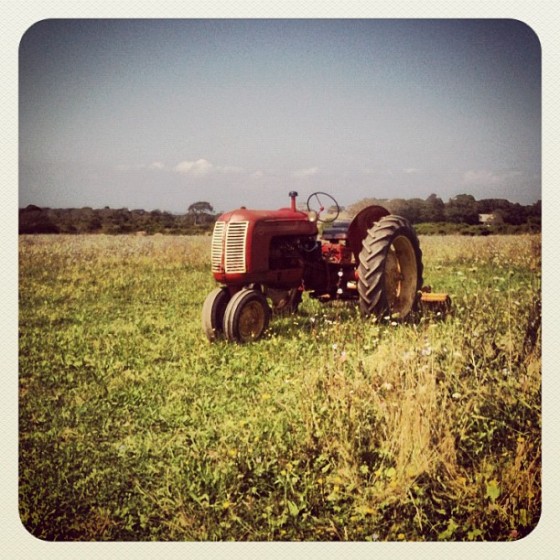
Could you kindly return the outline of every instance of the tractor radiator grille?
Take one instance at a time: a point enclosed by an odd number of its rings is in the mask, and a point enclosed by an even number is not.
[[[213,233],[211,249],[211,265],[212,271],[216,272],[220,272],[222,268],[222,259],[223,241],[225,230],[225,222],[221,221],[217,221],[215,225]]]
[[[242,222],[229,222],[227,229],[225,247],[225,255],[224,264],[226,273],[246,273],[246,247],[247,233],[249,222],[244,221]]]
[[[211,267],[213,272],[240,273],[246,273],[246,247],[247,233],[249,222],[245,221],[241,222],[231,222],[227,224],[222,221],[218,221],[215,225],[212,239],[211,250]]]

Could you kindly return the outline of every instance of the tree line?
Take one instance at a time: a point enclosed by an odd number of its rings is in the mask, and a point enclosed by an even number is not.
[[[509,233],[541,231],[541,201],[528,205],[513,203],[505,199],[490,199],[476,200],[472,195],[462,194],[454,197],[445,202],[434,193],[425,199],[381,199],[369,198],[358,201],[345,209],[347,215],[352,216],[367,205],[376,204],[387,207],[390,212],[404,217],[414,224],[419,233],[464,233],[468,234]],[[152,235],[157,233],[170,234],[205,234],[210,232],[218,215],[210,203],[202,200],[190,205],[183,215],[159,210],[148,211],[140,209],[130,210],[126,208],[114,209],[109,208],[95,209],[90,207],[63,209],[41,208],[32,204],[19,210],[19,234],[58,233],[70,234],[85,233],[126,234],[137,233]]]
[[[90,207],[63,209],[41,208],[35,205],[31,205],[19,210],[19,234],[59,233],[66,234],[100,233],[109,234],[129,234],[133,233],[150,235],[157,234],[181,234],[185,235],[202,234],[211,231],[217,215],[211,205],[207,202],[198,202],[190,205],[185,214],[174,214],[170,212],[158,210],[148,211],[141,209],[130,210],[126,208],[113,209],[106,207],[99,209],[94,209]]]
[[[506,200],[493,198],[477,200],[470,194],[460,194],[445,202],[434,193],[425,199],[381,199],[367,198],[349,206],[346,210],[350,216],[356,214],[361,208],[374,204],[385,206],[390,212],[404,217],[414,225],[418,233],[429,234],[461,233],[470,235],[477,234],[539,232],[541,228],[541,200],[529,205],[523,205]]]
[[[392,213],[403,216],[413,224],[426,223],[439,223],[444,222],[471,225],[481,224],[481,216],[487,216],[490,223],[495,224],[521,225],[527,223],[540,224],[541,214],[541,201],[526,206],[503,199],[485,199],[477,201],[472,195],[462,194],[452,198],[446,203],[435,194],[431,194],[427,199],[423,200],[418,198],[408,199],[364,199],[347,208],[352,215],[360,209],[371,204],[377,204],[387,207]]]

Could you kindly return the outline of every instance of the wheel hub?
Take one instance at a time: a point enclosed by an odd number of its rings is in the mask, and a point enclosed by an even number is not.
[[[241,311],[239,318],[239,334],[242,339],[247,340],[258,337],[264,328],[265,322],[265,315],[262,306],[257,302],[249,302]]]

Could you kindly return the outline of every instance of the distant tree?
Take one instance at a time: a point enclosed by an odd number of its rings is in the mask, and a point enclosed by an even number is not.
[[[479,214],[492,214],[497,210],[508,211],[512,203],[505,199],[482,199],[477,202],[477,206]]]
[[[421,222],[441,222],[445,221],[445,204],[442,199],[437,196],[438,195],[432,193],[426,200],[423,206],[423,210],[421,216]]]
[[[211,204],[205,201],[199,201],[190,205],[187,210],[187,214],[193,217],[194,225],[198,225],[199,217],[204,215],[213,214],[214,210]]]
[[[387,200],[385,199],[368,198],[364,198],[346,207],[346,213],[351,217],[352,217],[359,213],[363,209],[371,205],[386,206]]]
[[[41,211],[41,208],[33,204],[30,204],[22,210],[20,212],[24,213],[27,212]]]
[[[90,207],[84,207],[80,209],[71,209],[67,214],[66,218],[68,226],[67,227],[68,232],[86,233],[98,231],[101,227],[101,222],[96,212]]]
[[[518,203],[513,203],[504,213],[504,222],[513,225],[520,225],[526,222],[528,214],[527,207],[522,206]]]
[[[527,215],[527,222],[533,226],[541,226],[542,219],[541,214],[542,216],[542,204],[540,200],[528,207],[526,207]]]
[[[42,209],[34,205],[30,205],[19,211],[19,234],[37,234],[58,233],[60,230],[58,226],[54,223],[48,209]]]
[[[426,204],[424,200],[418,198],[414,198],[406,201],[406,218],[413,224],[421,222],[424,214],[425,213],[424,209]]]
[[[424,202],[420,199],[414,198],[416,199],[393,199],[387,202],[386,205],[387,209],[393,214],[398,215],[403,217],[413,224],[420,222],[423,210]]]
[[[479,216],[478,207],[475,198],[471,195],[465,194],[461,194],[449,200],[445,209],[445,214],[447,221],[454,223],[463,223],[473,225],[479,223]]]
[[[406,218],[405,214],[407,213],[407,204],[406,200],[398,198],[399,199],[392,199],[387,202],[384,206],[393,214],[398,215]]]

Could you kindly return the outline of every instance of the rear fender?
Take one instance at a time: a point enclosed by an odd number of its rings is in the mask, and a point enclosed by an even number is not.
[[[347,234],[347,243],[353,254],[356,262],[358,262],[360,252],[362,248],[362,243],[373,224],[391,213],[385,208],[377,205],[371,205],[361,210],[353,219],[349,227]]]

